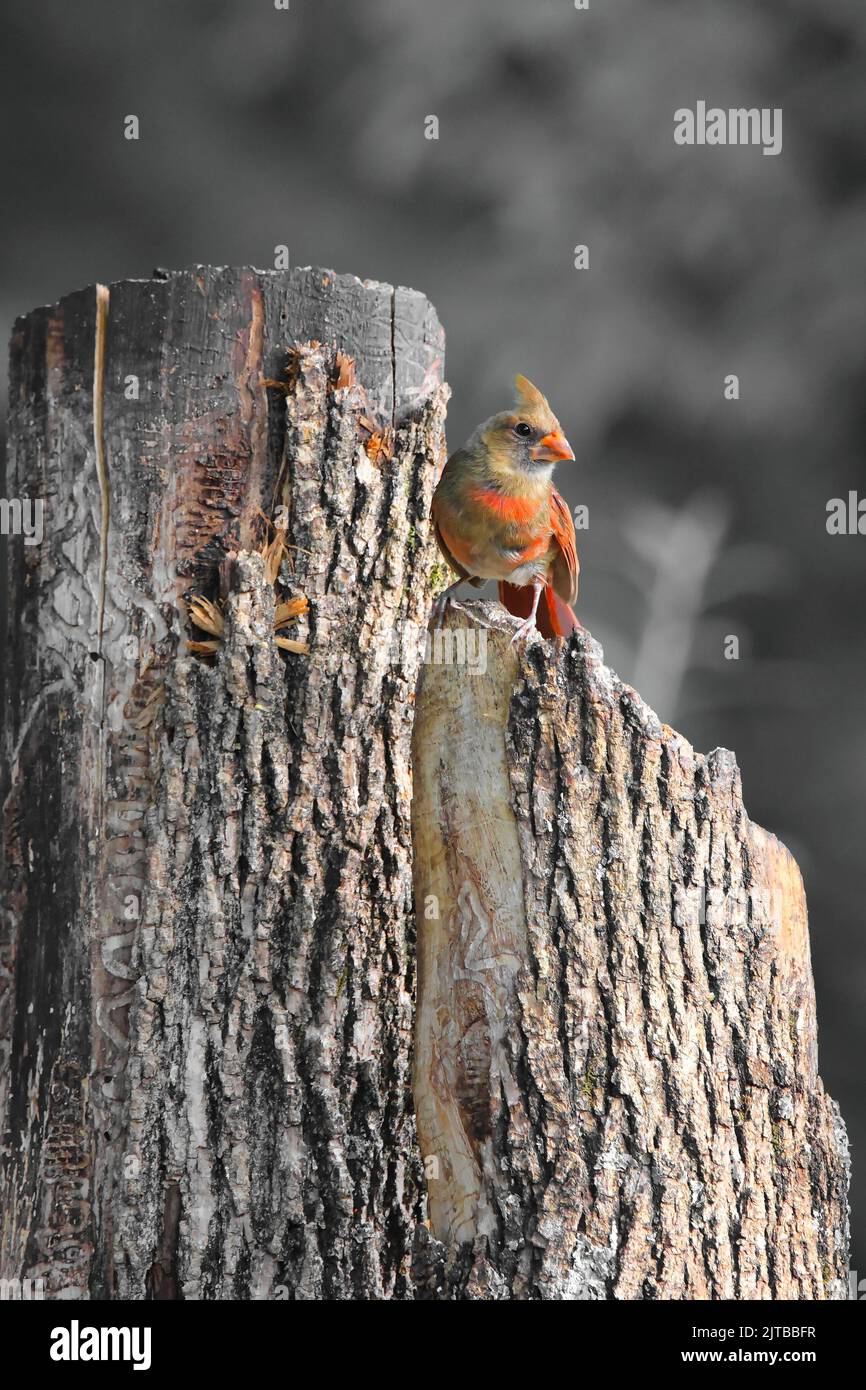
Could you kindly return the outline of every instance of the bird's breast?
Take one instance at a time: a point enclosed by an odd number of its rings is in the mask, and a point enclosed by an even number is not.
[[[487,515],[491,524],[507,528],[526,529],[533,527],[543,513],[543,503],[535,496],[510,495],[495,488],[482,486],[472,487],[468,493],[468,501]]]
[[[494,580],[507,579],[519,574],[518,583],[530,582],[536,573],[544,573],[551,562],[553,544],[549,485],[532,481],[520,488],[511,490],[497,480],[447,468],[434,497],[434,514],[443,539],[454,558],[471,575]]]

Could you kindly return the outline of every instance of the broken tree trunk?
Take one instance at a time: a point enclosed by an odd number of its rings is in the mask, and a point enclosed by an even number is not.
[[[797,866],[782,844],[747,819],[734,757],[723,749],[701,758],[603,665],[601,650],[585,632],[558,646],[536,640],[521,663],[509,642],[514,625],[495,605],[450,610],[446,645],[424,669],[416,705],[413,814],[418,952],[415,1099],[433,1235],[426,1248],[428,1293],[482,1297],[671,1299],[846,1298],[848,1147],[841,1119],[817,1074],[816,1026],[804,891]]]
[[[401,635],[425,620],[429,597],[428,506],[443,447],[443,334],[422,295],[316,270],[272,273],[203,269],[78,293],[18,321],[13,336],[8,496],[45,499],[43,544],[10,539],[4,727],[4,902],[0,954],[3,1278],[43,1280],[46,1297],[269,1298],[401,1297],[406,1294],[423,1187],[414,1136],[410,1059],[414,978],[409,757],[417,652]],[[275,604],[306,595],[310,610],[277,635],[310,649],[287,652],[275,639]],[[188,606],[196,594],[210,600],[213,633],[192,626]]]
[[[495,607],[453,612],[443,637],[454,659],[426,666],[418,694],[411,826],[410,740],[433,557],[428,505],[443,451],[442,332],[423,296],[325,273],[200,270],[79,293],[19,321],[13,338],[8,496],[45,499],[42,543],[10,539],[2,771],[4,901],[0,929],[0,1123],[3,1129],[1,1278],[43,1281],[48,1298],[844,1297],[847,1210],[844,1129],[816,1074],[814,1009],[802,885],[785,849],[747,821],[731,756],[698,757],[605,670],[589,638],[515,652],[510,623]],[[413,1098],[411,1069],[416,930],[412,907],[413,833],[419,964]]]

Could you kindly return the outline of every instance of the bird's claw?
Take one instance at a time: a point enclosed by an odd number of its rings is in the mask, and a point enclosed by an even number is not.
[[[434,632],[438,631],[442,628],[450,603],[450,597],[446,592],[435,599],[432,606],[431,621],[432,628]]]
[[[524,641],[533,633],[537,631],[536,623],[534,616],[530,616],[522,621],[514,633],[510,641],[509,645],[513,645],[520,641]]]

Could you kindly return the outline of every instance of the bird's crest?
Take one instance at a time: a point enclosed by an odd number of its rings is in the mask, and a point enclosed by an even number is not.
[[[543,426],[550,420],[556,420],[545,396],[522,374],[517,374],[515,378],[515,398],[517,409],[525,416]]]

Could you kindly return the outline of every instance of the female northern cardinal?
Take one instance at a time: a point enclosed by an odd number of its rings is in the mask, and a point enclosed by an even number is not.
[[[446,561],[459,577],[436,601],[436,620],[440,623],[454,592],[465,579],[479,588],[486,579],[499,580],[499,599],[510,612],[524,619],[511,641],[521,638],[536,628],[546,637],[565,636],[581,626],[570,606],[577,598],[579,569],[574,526],[568,508],[551,482],[554,463],[575,458],[545,397],[524,376],[517,375],[515,410],[496,414],[477,428],[465,445],[449,457],[433,496],[432,511],[437,541]],[[542,592],[546,603],[538,609]]]

